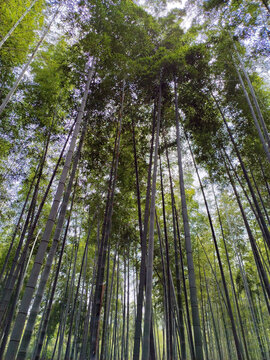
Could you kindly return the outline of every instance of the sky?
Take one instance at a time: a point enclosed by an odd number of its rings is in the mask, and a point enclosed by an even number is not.
[[[182,9],[184,8],[186,3],[187,3],[187,0],[179,0],[177,1],[169,1],[169,3],[167,3],[167,6],[165,12],[161,14],[164,15],[172,9],[177,8]],[[187,30],[190,26],[193,19],[193,18],[190,13],[189,15],[185,17],[182,23],[182,28],[185,30]],[[135,3],[144,7],[147,1],[148,0],[134,0]],[[149,11],[149,7],[148,9],[146,5],[145,9],[148,11]]]

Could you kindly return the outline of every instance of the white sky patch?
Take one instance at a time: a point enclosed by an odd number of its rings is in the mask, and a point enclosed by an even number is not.
[[[173,9],[177,8],[180,9],[184,9],[185,5],[187,1],[188,0],[184,0],[182,1],[178,1],[170,2],[167,6],[167,10],[168,12]],[[185,16],[181,25],[181,27],[185,30],[187,30],[191,25],[193,18],[193,17],[190,13]]]
[[[184,8],[186,4],[187,0],[183,0],[181,1],[173,1],[168,3],[166,8],[165,11],[161,12],[160,12],[159,16],[166,16],[167,13],[171,10],[176,8],[179,9],[184,9]],[[191,25],[193,18],[190,13],[185,16],[181,25],[181,27],[185,30],[187,30]],[[154,15],[146,4],[146,0],[134,0],[134,2],[140,6],[144,7],[146,11],[150,12],[153,16]]]

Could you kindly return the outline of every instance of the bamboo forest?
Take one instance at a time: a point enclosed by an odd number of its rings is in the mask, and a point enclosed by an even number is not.
[[[270,360],[270,27],[270,0],[0,0],[0,360],[30,359],[61,360]]]

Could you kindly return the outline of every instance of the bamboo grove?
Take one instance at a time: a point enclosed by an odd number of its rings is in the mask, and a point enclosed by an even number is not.
[[[187,360],[270,360],[270,354],[270,163],[269,30],[269,4],[267,0],[255,1],[190,0],[182,4],[176,2],[150,1],[140,4],[130,0],[1,0],[0,5],[0,217],[0,359],[14,359]]]

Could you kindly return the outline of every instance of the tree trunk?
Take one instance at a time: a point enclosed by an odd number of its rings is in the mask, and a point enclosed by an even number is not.
[[[9,31],[0,42],[0,49],[6,41],[12,34],[13,32],[21,22],[24,18],[30,11],[37,1],[38,0],[33,0],[29,7],[28,7],[17,21],[12,27]]]
[[[224,158],[224,162],[230,182],[233,188],[234,193],[237,200],[238,205],[242,215],[248,235],[253,253],[255,261],[258,271],[261,276],[262,284],[262,286],[264,286],[267,293],[268,299],[270,299],[270,286],[268,278],[265,272],[257,249],[256,242],[254,238],[248,222],[238,193],[228,167],[225,159]],[[270,310],[269,307],[268,310]]]
[[[215,102],[223,120],[223,122],[227,130],[232,143],[238,158],[245,178],[250,192],[257,212],[264,230],[263,236],[265,234],[267,243],[269,248],[270,248],[270,234],[267,226],[262,215],[261,211],[256,198],[251,182],[248,175],[244,164],[242,158],[238,149],[235,141],[233,137],[230,129],[228,125],[225,117],[222,110],[221,109],[218,102],[212,93],[212,96]]]
[[[229,270],[231,285],[232,291],[234,296],[236,307],[237,312],[241,330],[244,345],[246,358],[248,360],[250,360],[248,351],[246,337],[243,325],[242,317],[240,311],[238,299],[236,293],[235,285],[233,279],[231,266],[227,246],[223,229],[223,225],[221,219],[220,213],[216,197],[214,190],[212,187],[215,200],[215,203],[217,211],[219,221],[222,237],[223,242],[226,256],[226,258]]]
[[[56,270],[53,284],[52,288],[48,305],[46,309],[45,318],[44,316],[44,321],[38,341],[37,348],[33,357],[34,357],[35,360],[39,360],[41,352],[46,333],[49,321],[51,309],[52,308],[53,300],[56,289],[59,274],[65,247],[67,235],[69,228],[70,221],[73,208],[74,199],[76,187],[76,183],[75,185],[70,207],[70,209],[69,218],[68,218],[64,236],[63,239],[59,258]]]
[[[43,171],[48,149],[50,137],[50,133],[46,140],[45,148],[40,162],[38,175],[37,176],[37,181],[34,188],[31,201],[21,235],[19,241],[12,263],[11,268],[9,272],[5,286],[4,297],[1,302],[0,313],[0,320],[2,320],[6,309],[9,304],[12,293],[17,277],[21,270],[21,267],[23,267],[26,260],[26,252],[23,260],[20,265],[16,270],[16,273],[14,277],[14,272],[16,264],[17,259],[19,256],[24,240],[28,227],[30,232],[31,231],[33,216],[35,209],[39,187]],[[20,276],[21,282],[24,278],[24,276]],[[28,245],[26,250],[27,251],[30,244],[26,244]],[[12,319],[13,313],[10,315]],[[18,286],[21,287],[20,283]]]
[[[182,159],[180,137],[180,133],[178,116],[178,105],[177,88],[176,79],[174,79],[175,110],[175,114],[177,139],[177,147],[178,159],[179,177],[180,187],[181,201],[183,222],[184,228],[185,240],[187,259],[188,269],[189,283],[191,304],[194,336],[195,342],[196,360],[203,360],[203,351],[201,333],[200,321],[198,304],[196,282],[195,276],[191,241],[190,236],[190,232],[188,215],[186,201],[184,179],[183,172]]]
[[[165,243],[166,265],[166,269],[167,275],[166,273],[168,287],[167,285],[168,293],[167,291],[168,315],[168,339],[169,339],[168,343],[168,347],[167,351],[168,355],[168,360],[171,360],[173,357],[173,347],[172,340],[173,336],[172,331],[172,307],[171,298],[172,300],[170,281],[170,267],[169,248],[167,230],[166,218],[165,203],[164,193],[163,182],[162,170],[161,163],[161,159],[160,162],[160,178],[161,184],[162,206],[163,213],[164,235]]]
[[[11,359],[15,358],[24,326],[25,321],[36,285],[41,268],[46,252],[50,238],[60,202],[64,189],[65,184],[70,166],[76,142],[83,116],[94,69],[94,60],[93,65],[89,72],[82,102],[78,114],[77,119],[69,149],[62,172],[55,196],[41,242],[36,256],[34,265],[31,272],[21,303],[19,312],[16,319],[11,336],[6,356]]]
[[[147,190],[146,196],[144,216],[144,224],[142,237],[141,242],[141,258],[140,269],[139,290],[137,293],[137,310],[136,314],[135,327],[134,339],[133,356],[133,360],[139,360],[140,356],[140,343],[142,327],[142,319],[143,299],[143,295],[145,286],[146,278],[146,267],[147,245],[147,237],[148,229],[149,213],[150,199],[151,181],[152,163],[153,153],[154,139],[155,127],[156,107],[154,103],[153,117],[152,130],[151,144],[150,151],[150,159],[148,167]],[[139,194],[138,189],[137,191],[137,197]]]
[[[160,79],[159,93],[157,123],[155,144],[154,161],[151,195],[150,215],[149,236],[148,252],[146,274],[146,287],[145,306],[144,329],[142,347],[142,358],[147,360],[149,358],[150,350],[150,346],[151,320],[152,296],[153,274],[153,263],[154,241],[154,233],[155,211],[156,182],[157,178],[158,146],[159,148],[159,136],[161,112],[161,81]]]
[[[176,282],[177,296],[179,315],[179,323],[180,343],[182,360],[186,360],[186,353],[185,336],[184,327],[183,312],[183,308],[181,290],[180,272],[179,265],[178,249],[177,242],[176,218],[175,213],[175,203],[173,187],[170,164],[167,145],[164,137],[166,149],[166,153],[167,163],[169,175],[170,185],[171,201],[173,224],[174,246],[175,264]]]
[[[243,360],[243,357],[241,344],[238,337],[236,328],[232,309],[228,290],[227,286],[221,258],[217,241],[214,228],[213,223],[208,204],[203,186],[201,180],[198,170],[196,162],[188,139],[187,139],[189,146],[190,151],[193,161],[196,172],[199,182],[204,201],[207,212],[209,222],[211,230],[213,240],[218,260],[219,267],[221,275],[224,290],[225,294],[228,313],[231,322],[234,339],[237,355],[238,360]]]
[[[125,81],[123,81],[119,115],[119,122],[117,134],[116,138],[115,151],[115,164],[112,163],[111,177],[109,186],[106,209],[104,220],[102,236],[100,247],[98,263],[98,270],[96,280],[96,284],[94,300],[92,311],[90,326],[90,359],[93,360],[97,358],[98,342],[98,335],[99,324],[101,309],[101,302],[103,287],[103,283],[105,268],[107,252],[107,246],[111,228],[111,224],[113,209],[113,201],[117,178],[117,174],[119,161],[120,145],[121,133],[122,125],[125,88]]]
[[[22,79],[29,67],[36,54],[44,40],[50,29],[55,19],[59,13],[60,5],[57,10],[54,14],[50,22],[46,28],[40,39],[33,52],[26,64],[24,66],[18,78],[7,95],[0,107],[0,116],[11,99],[15,92]]]
[[[18,360],[24,360],[27,352],[27,351],[31,338],[35,323],[36,317],[38,313],[42,298],[45,288],[50,272],[53,261],[55,255],[62,231],[66,213],[69,200],[76,173],[80,155],[85,133],[87,127],[87,123],[85,120],[77,151],[74,159],[69,181],[66,191],[63,198],[59,215],[53,240],[47,259],[46,264],[42,273],[39,285],[30,314],[28,320],[22,340],[19,351],[18,356]]]
[[[222,353],[220,345],[220,339],[217,332],[217,328],[216,323],[213,312],[212,305],[209,292],[208,285],[208,284],[205,273],[204,273],[206,288],[207,292],[207,296],[210,312],[212,320],[213,327],[214,333],[215,338],[218,351],[219,359],[219,360],[223,360]]]
[[[71,283],[69,287],[70,274],[70,270],[68,277],[66,287],[66,291],[68,294],[67,300],[64,308],[63,315],[61,319],[61,324],[60,335],[59,340],[58,355],[57,359],[59,360],[62,359],[62,353],[64,341],[64,335],[68,316],[73,294],[75,291],[75,274],[77,263],[78,252],[79,244],[79,238],[77,242],[77,235],[75,239],[76,243],[74,243],[72,252],[71,261],[73,258],[73,253],[75,248],[75,254],[73,263],[73,267],[71,277]]]
[[[178,215],[177,213],[176,206],[174,210],[176,222],[177,235],[179,247],[180,261],[181,270],[183,287],[184,292],[185,302],[187,321],[187,328],[189,345],[191,357],[192,360],[196,360],[195,357],[195,353],[193,337],[191,325],[190,313],[189,311],[188,300],[188,296],[187,291],[185,274],[184,267],[184,260],[181,242],[179,227]]]
[[[37,175],[38,169],[38,167],[32,180],[30,184],[29,189],[27,193],[26,198],[25,200],[17,222],[11,239],[9,248],[3,265],[1,270],[0,277],[0,283],[2,282],[2,278],[4,274],[8,263],[10,259],[10,255],[13,247],[16,236],[17,236],[21,221],[25,211],[30,195],[32,191],[33,186]]]
[[[19,251],[16,251],[9,275],[5,288],[4,295],[4,300],[7,304],[9,302],[13,287],[14,287],[19,271],[21,267],[24,263],[27,255],[27,251],[31,242],[38,221],[40,217],[41,213],[49,192],[54,179],[63,156],[64,152],[70,138],[73,129],[75,124],[75,121],[70,129],[70,130],[67,138],[58,159],[47,187],[43,196],[34,220],[29,230],[22,254],[21,254],[19,258]],[[1,314],[1,309],[3,305],[1,302],[0,312]],[[17,261],[17,256],[19,259]]]
[[[269,154],[270,140],[270,139],[262,113],[258,102],[257,99],[254,89],[247,72],[245,68],[244,64],[239,54],[235,43],[233,41],[233,45],[238,59],[240,64],[241,69],[245,77],[248,84],[248,87],[250,91],[259,119],[261,125],[263,130],[264,135],[268,145],[268,152]],[[237,68],[236,66],[236,68],[242,87],[245,92],[243,80],[240,79],[241,76],[238,74],[240,74]]]
[[[166,276],[164,260],[163,248],[161,235],[160,226],[158,220],[157,213],[155,213],[156,219],[156,223],[159,241],[160,249],[160,255],[162,267],[162,273],[163,281],[161,280],[163,284],[164,292],[163,296],[164,306],[164,314],[165,320],[164,318],[165,323],[166,335],[166,342],[167,358],[169,358],[171,354],[170,351],[171,349],[169,336],[170,338],[169,324],[168,317],[169,319],[168,300],[168,281],[166,281]]]

